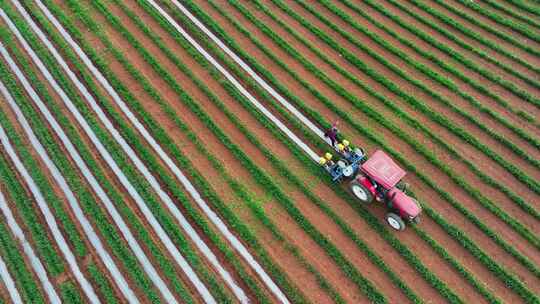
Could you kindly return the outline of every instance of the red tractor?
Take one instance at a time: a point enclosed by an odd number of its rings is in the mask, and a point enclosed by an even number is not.
[[[343,150],[338,148],[338,152],[344,157],[335,163],[331,161],[331,154],[327,153],[325,158],[321,158],[320,162],[330,174],[333,180],[337,182],[345,178],[350,178],[354,177],[350,184],[350,188],[353,195],[360,201],[365,204],[369,204],[374,200],[385,203],[391,211],[386,216],[387,223],[393,228],[400,231],[404,230],[407,223],[418,223],[420,214],[422,209],[417,201],[413,198],[405,194],[407,185],[400,180],[407,174],[387,154],[380,150],[375,151],[369,159],[361,149],[347,150],[345,154]],[[346,146],[348,146],[348,142],[345,140]]]
[[[387,154],[378,149],[373,155],[360,166],[359,172],[350,185],[351,190],[355,197],[363,203],[368,204],[375,200],[386,203],[387,207],[391,210],[386,216],[387,223],[393,228],[397,230],[404,230],[406,226],[405,222],[411,222],[418,223],[421,210],[419,203],[413,198],[405,194],[407,186],[401,180],[406,174]]]

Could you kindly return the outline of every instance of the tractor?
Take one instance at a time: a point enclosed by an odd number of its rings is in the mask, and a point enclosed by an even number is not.
[[[319,162],[331,176],[334,182],[340,182],[345,179],[350,179],[350,190],[355,198],[364,204],[369,204],[375,200],[386,204],[390,211],[386,216],[386,222],[394,229],[400,231],[404,230],[407,223],[419,223],[419,215],[421,212],[421,208],[418,202],[413,198],[406,194],[408,185],[401,180],[406,174],[404,170],[397,165],[388,155],[381,150],[376,150],[369,159],[361,148],[350,149],[348,141],[345,140],[338,145],[337,151],[342,158],[336,162],[332,161],[333,155],[327,152],[325,156],[320,158]]]

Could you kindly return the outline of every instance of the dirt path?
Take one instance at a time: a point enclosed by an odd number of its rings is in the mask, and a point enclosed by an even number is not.
[[[216,14],[211,13],[212,17],[215,20],[220,20],[219,16]],[[226,28],[227,33],[234,33],[234,30],[229,27]],[[280,75],[280,76],[284,73],[282,72],[277,72],[277,71],[272,74],[276,75]],[[299,92],[302,90],[299,90],[296,86],[295,88],[291,90],[295,92]],[[246,46],[244,49],[248,49],[251,51],[254,49],[251,47]],[[320,107],[315,107],[313,108],[320,112]],[[209,8],[205,8],[206,13],[211,11]],[[311,99],[305,98],[304,101],[307,101]],[[240,17],[236,16],[234,16],[240,19],[238,20],[241,20]],[[292,82],[284,82],[289,84]],[[332,117],[332,115],[327,115],[330,117]],[[291,66],[293,66],[293,64],[288,65]],[[221,21],[220,24],[223,24]],[[243,24],[247,24],[245,23],[243,22]],[[428,196],[426,195],[426,197],[430,197]],[[270,45],[270,44],[271,43],[267,44]],[[241,40],[236,40],[239,41]],[[450,218],[452,217],[447,217]]]

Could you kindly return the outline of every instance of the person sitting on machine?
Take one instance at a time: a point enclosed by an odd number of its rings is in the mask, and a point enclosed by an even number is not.
[[[347,159],[349,159],[351,155],[352,150],[351,150],[349,141],[345,140],[344,140],[339,144],[338,145],[338,151]]]
[[[335,164],[332,160],[332,155],[331,153],[327,153],[322,157],[320,157],[319,162],[319,164],[325,168],[326,170],[330,170]]]

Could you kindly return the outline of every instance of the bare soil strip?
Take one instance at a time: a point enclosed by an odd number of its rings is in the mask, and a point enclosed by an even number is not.
[[[215,20],[219,20],[219,18],[218,17],[214,17]],[[227,32],[230,33],[234,31],[230,30]],[[246,49],[250,49],[250,50],[254,48],[244,48]],[[207,11],[211,11],[209,10],[204,10]],[[276,75],[279,73],[275,73]],[[501,290],[503,290],[502,287]]]
[[[123,79],[132,92],[138,92],[139,99],[144,102],[145,108],[166,128],[179,147],[193,162],[200,172],[204,172],[206,178],[223,197],[224,201],[234,205],[235,210],[251,225],[256,225],[254,228],[262,243],[268,247],[268,251],[272,256],[278,265],[291,274],[291,279],[297,282],[301,288],[316,292],[312,294],[306,291],[306,295],[316,302],[321,301],[325,302],[324,297],[319,297],[321,293],[314,279],[299,266],[295,260],[280,244],[273,241],[269,231],[264,231],[260,224],[254,223],[255,219],[249,215],[242,202],[235,202],[239,199],[231,195],[233,191],[229,186],[225,185],[223,180],[212,167],[208,160],[198,152],[193,145],[189,143],[189,139],[175,125],[156,105],[150,102],[152,98],[144,93],[140,85],[129,76],[120,64],[111,59],[111,67],[117,75],[124,75]],[[227,149],[219,144],[198,120],[193,114],[189,115],[189,109],[179,110],[180,117],[189,122],[190,126],[199,132],[204,132],[203,137],[208,147],[217,145],[217,149],[222,151]],[[160,84],[158,77],[154,77],[149,74],[150,79],[170,104],[178,104],[176,95],[164,84]],[[126,15],[122,19],[127,27],[152,51],[152,43],[145,40],[143,34],[138,32],[134,25],[127,22],[128,19]],[[237,162],[233,160],[225,162],[227,168],[231,164],[235,164],[231,172],[239,173]],[[124,16],[118,8],[113,6],[109,8],[118,16]],[[349,293],[354,289],[341,283],[339,287]],[[260,193],[256,195],[266,200],[264,193]],[[252,184],[248,178],[242,181],[246,184]],[[114,41],[119,40],[113,34],[110,38]],[[142,59],[130,58],[135,63]],[[151,71],[148,67],[142,71]],[[126,46],[119,43],[120,48]],[[183,84],[190,82],[181,80]],[[188,87],[188,91],[196,90]],[[287,230],[287,235],[292,231]],[[126,54],[128,58],[133,56]],[[317,263],[322,262],[318,259]],[[257,192],[261,191],[253,189]]]
[[[9,272],[5,263],[2,257],[0,255],[0,277],[3,283],[2,290],[2,297],[6,299],[8,294],[12,302],[12,303],[19,304],[23,303],[20,295],[12,276]]]
[[[28,241],[27,241],[22,229],[20,227],[15,221],[12,213],[3,194],[0,191],[0,207],[7,221],[7,223],[13,233],[17,239],[22,245],[25,254],[30,261],[33,269],[40,281],[43,288],[49,299],[52,303],[61,303],[60,299],[50,280],[44,267],[40,260],[35,253]]]
[[[209,108],[209,106],[205,106],[205,108]],[[237,112],[236,110],[235,112]],[[286,158],[286,157],[285,156],[285,158]],[[289,156],[289,158],[290,158],[290,157]]]
[[[286,78],[282,81],[293,87],[289,87],[293,92],[297,92],[302,99],[306,102],[312,106],[318,111],[322,113],[328,117],[333,117],[335,114],[330,113],[322,107],[312,102],[315,99],[309,94],[302,94],[301,92],[306,91],[297,85],[292,86],[295,82],[294,79]],[[414,158],[416,162],[422,163],[421,167],[424,168],[425,167],[427,172],[432,172],[437,179],[441,179],[441,174],[437,172],[439,170],[432,171],[427,169],[433,166],[428,164],[424,161],[420,161],[417,154],[409,149],[408,149],[403,152],[413,158]],[[246,39],[242,39],[237,37],[234,29],[226,25],[227,32],[233,35],[241,43],[245,45],[244,49],[252,51],[249,53],[255,53],[255,57],[258,59],[263,56],[258,56],[259,52],[255,52],[256,48],[255,46],[247,43],[245,43]],[[267,60],[265,61],[261,61],[278,77],[283,77],[287,74],[285,72],[279,69],[274,69],[275,65]],[[452,193],[463,193],[463,190],[459,189],[459,187],[452,187],[451,189],[447,189]],[[401,140],[397,139],[393,136],[389,135],[387,131],[381,130],[381,132],[384,132],[384,137],[389,136],[393,141],[400,142]],[[219,15],[211,13],[212,17],[216,20],[222,20]],[[405,148],[407,145],[399,145],[395,144],[396,148],[400,150]],[[295,63],[290,61],[286,61],[289,67],[294,67]],[[468,195],[460,195],[457,197],[461,200],[465,199]],[[334,94],[329,96],[337,103],[339,100],[339,98],[334,99]],[[369,121],[368,119],[363,117],[359,117],[360,121]],[[211,12],[211,8],[206,8],[204,11]],[[279,49],[272,48],[272,50],[276,50],[276,53],[279,54]],[[302,73],[302,76],[306,75],[307,78],[310,75],[306,73]],[[470,206],[475,206],[477,205],[471,201]],[[238,20],[242,20],[240,16],[235,15]],[[413,130],[411,130],[411,134],[418,133]],[[455,216],[450,216],[447,218],[451,219],[455,218]],[[430,147],[435,149],[438,147],[430,145]],[[509,240],[513,240],[515,237],[509,237]],[[266,45],[272,46],[271,41]],[[446,183],[450,185],[453,183],[449,181]],[[347,109],[351,106],[343,106]],[[389,117],[392,117],[392,115],[389,111]],[[448,209],[442,209],[444,210],[443,214]],[[421,142],[426,142],[424,138]],[[285,34],[283,33],[282,37],[285,37]],[[507,202],[507,200],[502,200],[503,202]],[[453,166],[456,162],[452,162]],[[262,16],[259,17],[264,20]],[[245,21],[244,24],[248,24]],[[324,93],[328,93],[325,90]],[[346,129],[346,126],[342,127]],[[491,215],[490,218],[494,218]],[[534,228],[534,225],[530,226]],[[485,214],[485,211],[482,212]],[[280,35],[282,34],[280,31]],[[493,191],[492,189],[489,191]]]
[[[535,56],[516,46],[488,31],[474,24],[462,17],[450,11],[444,7],[437,3],[432,2],[430,5],[432,8],[442,13],[450,18],[483,36],[484,38],[488,39],[502,47],[512,52],[516,55],[530,63],[534,63],[537,60]],[[411,3],[405,1],[405,4],[418,13],[425,15],[427,15]],[[441,22],[440,26],[452,30],[452,28],[442,23]],[[493,27],[502,32],[501,29],[506,30],[505,27],[497,27]],[[471,16],[471,12],[467,8],[464,12]]]
[[[432,61],[417,53],[412,49],[400,42],[389,34],[355,12],[350,8],[344,5],[335,3],[339,8],[362,26],[376,34],[387,42],[405,52],[409,57],[415,61],[423,64],[458,85],[461,90],[489,107],[518,127],[527,131],[533,135],[537,133],[539,128],[525,120],[520,116],[495,102],[491,97],[482,93],[452,74],[443,69]],[[471,70],[459,63],[449,55],[439,50],[413,34],[402,28],[402,27],[369,6],[367,9],[370,13],[370,16],[404,39],[411,42],[422,50],[436,55],[441,61],[452,64],[452,66],[472,80],[488,89],[492,93],[496,94],[511,106],[515,111],[522,110],[531,113],[536,113],[539,109],[514,95],[511,91],[489,80],[478,73]],[[490,64],[488,71],[511,82],[519,87],[536,96],[540,95],[539,89],[508,73],[501,69]],[[318,11],[356,37],[359,41],[369,40],[368,36],[364,39],[362,34],[352,29],[349,30],[350,26],[337,16],[333,17],[331,13],[325,8],[318,4],[312,4]],[[449,45],[451,41],[447,39],[437,41],[446,45]],[[474,58],[467,57],[473,60]],[[361,7],[362,10],[366,9]]]

